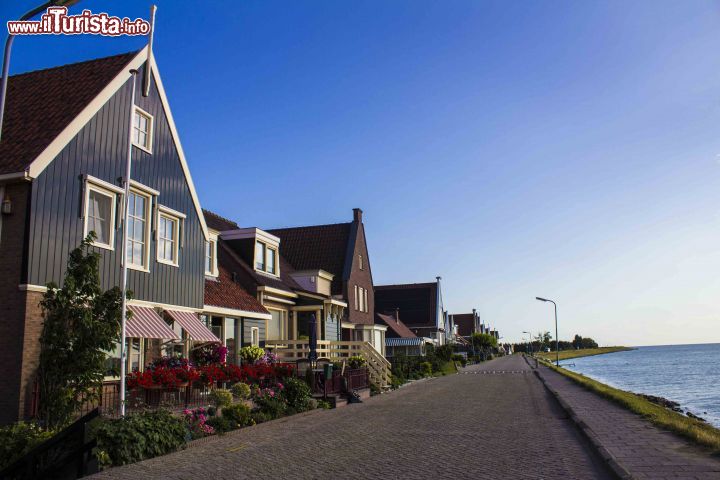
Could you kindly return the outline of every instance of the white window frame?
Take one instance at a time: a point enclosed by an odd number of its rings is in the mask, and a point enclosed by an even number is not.
[[[205,261],[208,257],[207,253],[208,245],[211,253],[211,261],[210,270],[205,270],[205,276],[218,277],[218,261],[217,257],[218,245],[218,239],[217,235],[210,234],[209,240],[205,242],[204,263],[205,265]]]
[[[151,114],[136,105],[134,108],[133,115],[132,129],[133,129],[131,137],[132,139],[132,144],[136,147],[148,153],[152,154],[153,141],[154,129],[154,118]],[[135,138],[135,131],[136,129],[134,120],[136,115],[140,115],[146,117],[148,120],[147,145],[143,145],[136,143]]]
[[[358,311],[359,309],[359,289],[357,285],[354,285],[354,307],[355,311]]]
[[[364,270],[364,266],[363,259],[362,255],[359,254],[358,256],[359,268],[360,270]]]
[[[369,311],[368,306],[368,291],[367,289],[363,289],[363,293],[364,297],[363,301],[364,305],[364,311],[367,313]]]
[[[250,328],[250,345],[255,346],[259,346],[260,340],[260,332],[258,327],[254,326]]]
[[[109,227],[109,243],[107,244],[95,241],[91,245],[108,250],[114,250],[115,242],[117,207],[117,197],[122,195],[123,191],[122,189],[111,184],[87,175],[85,181],[85,185],[83,215],[83,238],[89,234],[88,227],[88,217],[90,190],[108,197],[111,199],[111,207]]]
[[[255,270],[276,277],[280,277],[279,252],[278,247],[257,239],[255,241],[255,254],[253,258],[253,263]],[[256,259],[258,252],[258,248],[263,248],[263,268],[258,267]],[[271,249],[274,253],[273,264],[273,272],[269,271],[269,252]]]
[[[139,265],[128,262],[128,268],[142,272],[149,273],[151,232],[152,226],[152,211],[153,193],[135,186],[130,188],[130,195],[134,194],[145,198],[145,233],[144,237],[145,245],[145,249],[143,257],[144,265]],[[127,244],[128,240],[127,233],[128,225],[123,226],[125,230],[126,252],[125,258],[122,260],[127,262],[127,255],[128,249]],[[129,204],[129,200],[125,202],[126,208]]]
[[[161,208],[159,208],[158,219],[156,230],[156,258],[157,262],[168,265],[178,267],[179,263],[181,227],[181,218],[175,215],[168,213]],[[163,219],[170,221],[174,224],[174,238],[171,240],[173,244],[173,260],[168,260],[160,256],[161,250],[160,245],[165,240],[160,237],[160,224]]]

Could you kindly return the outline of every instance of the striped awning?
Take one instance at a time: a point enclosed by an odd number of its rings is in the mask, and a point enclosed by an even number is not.
[[[386,338],[385,341],[386,346],[392,346],[390,347],[401,346],[417,346],[422,345],[427,342],[425,338],[419,337],[412,338]]]
[[[127,309],[133,313],[128,319],[126,325],[126,336],[130,338],[140,338],[169,339],[180,340],[180,338],[167,324],[154,309],[147,307],[142,307],[133,305],[129,305]]]
[[[183,328],[192,340],[206,342],[220,342],[220,339],[216,336],[201,322],[196,314],[191,312],[186,311],[166,310],[169,316]]]

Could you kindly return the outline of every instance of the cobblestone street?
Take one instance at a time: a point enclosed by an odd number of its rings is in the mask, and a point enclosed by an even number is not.
[[[98,478],[132,479],[145,478],[217,479],[270,478],[390,478],[405,479],[438,478],[582,479],[611,478],[601,461],[520,356],[511,356],[470,367],[460,374],[419,382],[388,394],[371,398],[362,404],[329,411],[321,411],[247,428],[177,453],[101,473]]]

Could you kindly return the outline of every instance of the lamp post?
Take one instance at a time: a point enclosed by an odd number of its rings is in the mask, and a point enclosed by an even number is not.
[[[539,297],[536,297],[536,300],[544,302],[549,302],[553,303],[554,307],[555,319],[556,343],[556,366],[559,366],[559,341],[558,334],[557,311],[557,306],[556,302],[552,300]]]
[[[2,83],[0,86],[0,140],[1,138],[4,115],[7,87],[9,72],[9,66],[12,46],[15,36],[9,33],[5,43],[2,76]],[[53,6],[64,6],[69,7],[79,2],[81,0],[51,0],[29,11],[20,18],[19,21],[26,21]]]
[[[528,347],[530,355],[532,355],[532,336],[531,332],[525,331],[521,332],[524,334],[528,334]]]

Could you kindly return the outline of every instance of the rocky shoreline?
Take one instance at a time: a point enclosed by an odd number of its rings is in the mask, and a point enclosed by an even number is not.
[[[684,411],[679,403],[665,398],[663,397],[638,393],[637,395],[655,404],[669,409],[673,411],[684,415],[690,418],[698,420],[704,422],[708,421],[686,409]],[[708,412],[702,412],[705,414]]]

